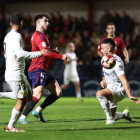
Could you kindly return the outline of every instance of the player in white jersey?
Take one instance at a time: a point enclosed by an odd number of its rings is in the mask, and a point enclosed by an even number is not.
[[[36,52],[27,52],[23,50],[24,46],[21,34],[20,33],[22,27],[23,21],[23,17],[19,14],[13,14],[10,18],[10,24],[12,28],[10,32],[5,36],[4,42],[4,46],[6,63],[5,79],[7,83],[8,83],[12,90],[12,92],[8,92],[7,95],[11,93],[10,97],[12,96],[14,99],[16,96],[17,102],[15,106],[12,111],[11,117],[7,127],[6,128],[6,132],[26,132],[23,130],[21,130],[15,127],[15,124],[22,112],[27,101],[29,101],[32,99],[31,90],[31,89],[28,83],[26,76],[24,75],[25,65],[24,59],[30,59],[41,56],[44,54],[46,54],[48,51],[44,49],[44,50]]]
[[[134,102],[139,103],[139,101],[134,97],[131,94],[130,88],[125,76],[124,67],[124,65],[122,59],[114,53],[115,43],[113,40],[108,38],[108,39],[103,40],[101,44],[101,51],[103,55],[105,55],[109,54],[114,56],[116,60],[116,65],[111,69],[107,69],[103,68],[103,72],[104,76],[102,82],[101,80],[101,85],[104,89],[97,91],[96,96],[100,103],[102,107],[106,114],[107,119],[106,124],[113,124],[115,120],[116,120],[124,118],[130,121],[130,122],[134,122],[133,118],[130,116],[129,111],[130,110],[126,109],[122,112],[116,112],[117,107],[117,103],[122,100],[125,96],[127,94],[130,100]]]
[[[77,70],[77,62],[78,58],[76,56],[75,51],[75,47],[74,43],[70,42],[70,44],[69,42],[66,49],[66,53],[70,58],[69,60],[65,60],[64,62],[65,66],[64,75],[64,83],[65,84],[61,85],[61,89],[63,90],[68,88],[69,87],[69,83],[72,81],[75,87],[75,90],[77,98],[80,102],[81,101],[84,99],[81,96],[80,82]]]

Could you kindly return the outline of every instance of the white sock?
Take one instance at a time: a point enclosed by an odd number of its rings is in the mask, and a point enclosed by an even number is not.
[[[1,92],[0,95],[1,98],[7,98],[16,100],[16,97],[13,92]]]
[[[115,115],[114,119],[115,121],[120,119],[125,118],[125,114],[121,112],[116,112]]]
[[[20,117],[21,113],[22,112],[18,111],[14,108],[13,109],[11,115],[10,121],[9,122],[8,127],[11,128],[15,127],[15,124],[19,117]]]
[[[77,98],[80,98],[81,96],[81,92],[77,92],[76,94]]]
[[[97,96],[97,98],[99,101],[103,109],[106,114],[107,119],[109,119],[113,118],[112,115],[109,105],[109,103],[106,97],[104,96]]]
[[[37,112],[41,112],[43,109],[39,106],[34,110]]]
[[[21,115],[20,119],[25,119],[27,117],[25,115]]]

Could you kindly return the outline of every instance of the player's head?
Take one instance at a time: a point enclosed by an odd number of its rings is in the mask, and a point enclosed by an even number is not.
[[[101,44],[101,51],[103,55],[108,55],[106,54],[114,53],[115,45],[115,43],[113,39],[108,38],[104,40],[103,40]]]
[[[71,42],[67,44],[67,48],[66,51],[69,52],[74,52],[75,51],[75,47],[74,43]]]
[[[13,26],[19,27],[18,28],[19,31],[22,27],[23,23],[23,19],[22,15],[18,14],[19,13],[15,13],[11,15],[10,18],[10,24],[13,28]]]
[[[106,33],[107,31],[108,36],[114,36],[115,34],[115,27],[114,23],[111,23],[111,22],[107,24]]]
[[[36,15],[34,20],[36,24],[36,28],[39,30],[43,31],[43,32],[47,30],[49,23],[48,19],[49,21],[49,16],[45,14],[38,14]]]

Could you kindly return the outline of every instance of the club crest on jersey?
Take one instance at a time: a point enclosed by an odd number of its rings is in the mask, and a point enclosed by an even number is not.
[[[20,92],[22,96],[24,93],[23,91]]]
[[[33,39],[33,35],[31,39],[32,41]]]
[[[44,42],[42,42],[42,46],[45,47],[46,47],[46,43]]]
[[[117,44],[117,41],[115,41],[115,44]]]

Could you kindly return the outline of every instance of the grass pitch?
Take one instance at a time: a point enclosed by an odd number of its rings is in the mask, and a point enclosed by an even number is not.
[[[6,127],[11,115],[11,111],[16,102],[16,101],[8,99],[0,99],[0,140],[113,140],[139,140],[140,132],[140,106],[132,102],[127,98],[120,102],[118,106],[118,112],[122,112],[125,108],[129,108],[132,115],[136,122],[135,123],[131,123],[123,119],[115,122],[115,124],[111,125],[105,125],[105,115],[97,99],[95,98],[84,98],[84,101],[78,102],[76,98],[66,98],[62,97],[56,102],[52,105],[46,108],[43,112],[43,116],[47,119],[47,123],[42,123],[30,114],[27,118],[28,125],[24,125],[18,124],[15,126],[26,131],[25,133],[11,133],[5,132],[4,127]],[[42,98],[38,105],[42,102],[45,98]]]

